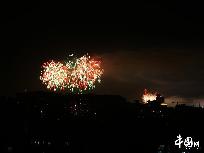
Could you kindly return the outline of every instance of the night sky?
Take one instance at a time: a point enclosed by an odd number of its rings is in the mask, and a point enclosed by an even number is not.
[[[112,4],[97,4],[93,7],[82,4],[57,4],[53,3],[45,4],[32,4],[18,3],[14,4],[6,4],[2,6],[1,13],[1,95],[13,95],[17,92],[22,92],[26,89],[29,91],[46,90],[39,79],[40,72],[42,63],[50,59],[59,60],[64,60],[71,52],[79,56],[88,53],[92,55],[98,55],[102,57],[104,69],[104,73],[101,84],[96,86],[95,93],[102,94],[119,94],[129,99],[140,98],[144,88],[160,92],[170,101],[174,97],[179,97],[188,103],[192,103],[201,102],[204,106],[204,64],[204,37],[204,26],[203,22],[204,12],[201,4],[195,3],[136,3],[130,6]]]

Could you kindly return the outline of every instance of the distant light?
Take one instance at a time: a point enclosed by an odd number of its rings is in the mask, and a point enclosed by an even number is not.
[[[9,146],[8,147],[8,152],[12,152],[13,151],[13,147]]]
[[[69,146],[69,142],[67,140],[65,143],[66,146]]]

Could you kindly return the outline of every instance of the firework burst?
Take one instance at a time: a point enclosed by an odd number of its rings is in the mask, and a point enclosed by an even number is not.
[[[69,82],[68,88],[72,90],[72,91],[76,89],[77,90],[80,92],[81,92],[95,88],[95,83],[98,82],[100,83],[101,79],[100,81],[101,76],[103,73],[103,69],[101,69],[101,62],[100,60],[96,60],[87,55],[85,55],[77,59],[73,62],[74,61],[70,61],[66,63],[67,68],[72,72],[68,79],[70,83]]]
[[[103,70],[101,67],[101,61],[96,59],[92,58],[87,54],[79,58],[74,58],[65,63],[65,64],[58,62],[53,61],[44,63],[42,66],[43,70],[41,72],[40,80],[46,85],[48,89],[56,91],[57,89],[62,90],[67,89],[72,92],[82,93],[83,91],[87,91],[95,88],[95,84],[96,82],[100,83],[101,81],[101,75],[103,74]]]
[[[47,86],[47,90],[48,89],[55,91],[58,89],[60,90],[64,90],[64,89],[67,85],[67,76],[68,76],[70,72],[68,71],[67,67],[62,64],[63,63],[57,62],[56,62],[52,60],[52,61],[44,63],[42,66],[43,70],[41,72],[40,80]]]
[[[157,94],[158,93],[152,93],[148,92],[147,88],[146,90],[145,88],[144,93],[142,97],[144,103],[149,103],[147,102],[152,101],[156,100]]]

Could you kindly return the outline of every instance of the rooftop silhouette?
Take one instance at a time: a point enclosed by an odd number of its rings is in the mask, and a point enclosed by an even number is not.
[[[203,137],[201,137],[203,128],[202,119],[204,112],[203,108],[199,107],[193,107],[182,105],[178,105],[174,108],[161,105],[163,98],[158,98],[154,101],[145,104],[138,102],[130,103],[124,98],[118,95],[105,95],[83,94],[76,95],[72,94],[67,95],[58,93],[46,92],[27,92],[17,94],[16,98],[1,98],[2,112],[4,119],[2,123],[3,127],[3,135],[2,139],[4,143],[3,152],[71,152],[75,153],[88,152],[98,153],[117,152],[136,152],[140,150],[143,152],[156,152],[160,151],[165,152],[181,152],[184,150],[179,150],[174,144],[177,135],[181,134],[185,136],[191,136],[198,140],[202,143]],[[203,152],[200,149],[195,152]]]

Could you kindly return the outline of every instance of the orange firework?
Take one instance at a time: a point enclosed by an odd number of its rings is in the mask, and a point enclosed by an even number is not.
[[[152,101],[156,100],[157,94],[158,93],[152,93],[148,92],[147,88],[146,90],[145,88],[144,93],[142,97],[144,103],[149,103],[147,102]]]

